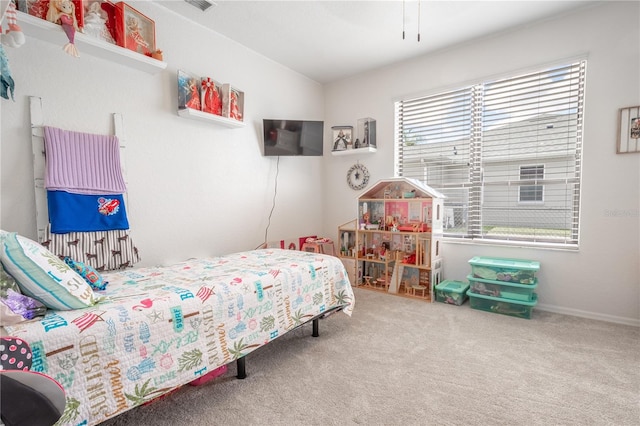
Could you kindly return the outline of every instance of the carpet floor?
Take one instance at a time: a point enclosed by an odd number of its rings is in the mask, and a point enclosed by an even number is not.
[[[640,425],[640,328],[533,310],[530,321],[471,309],[468,302],[461,306],[424,302],[356,288],[355,310],[351,319],[340,312],[320,321],[320,338],[311,338],[311,325],[304,325],[247,356],[247,379],[237,380],[234,362],[225,375],[198,387],[188,386],[150,404],[131,410],[105,422],[100,426],[139,425],[566,425]]]

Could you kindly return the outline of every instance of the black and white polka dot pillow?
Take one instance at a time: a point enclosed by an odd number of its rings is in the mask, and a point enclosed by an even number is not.
[[[32,353],[28,344],[23,340],[13,337],[2,337],[0,340],[0,370],[20,370],[29,371],[32,365]]]

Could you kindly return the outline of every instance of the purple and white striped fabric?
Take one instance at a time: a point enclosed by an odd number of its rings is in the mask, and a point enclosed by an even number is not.
[[[121,169],[118,137],[110,135],[101,135],[71,131],[45,126],[45,140],[46,162],[45,187],[49,190],[63,190],[71,193],[82,194],[122,194],[126,192],[126,187]]]

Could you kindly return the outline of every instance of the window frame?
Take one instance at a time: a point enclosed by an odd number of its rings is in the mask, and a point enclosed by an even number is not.
[[[544,180],[545,167],[544,164],[536,164],[532,165],[519,165],[520,175],[520,180],[534,180],[535,183],[531,184],[520,184],[518,194],[518,204],[525,204],[529,205],[533,204],[544,205],[545,199],[544,195],[544,191],[545,185],[537,183],[538,180]],[[531,190],[535,193],[540,192],[540,199],[528,200],[522,200],[522,193],[524,188],[530,188],[532,187],[535,189]],[[525,168],[541,170],[541,177],[536,172],[533,179],[529,178],[523,179],[522,173]]]
[[[445,228],[444,237],[450,241],[556,248],[573,250],[579,248],[580,238],[583,134],[584,125],[586,70],[587,61],[585,57],[570,59],[557,64],[539,66],[526,72],[514,72],[497,79],[486,79],[435,93],[395,101],[394,146],[394,164],[395,176],[415,178],[442,192],[454,195],[445,200],[445,207],[454,211],[462,226],[452,232]],[[522,163],[517,169],[512,169],[511,179],[505,175],[503,182],[499,179],[485,183],[485,166],[496,159],[485,160],[483,151],[489,144],[483,140],[483,132],[489,120],[483,115],[485,88],[505,79],[507,89],[512,80],[517,84],[519,79],[538,76],[539,81],[531,79],[534,90],[530,90],[544,107],[543,102],[549,102],[549,92],[554,94],[563,108],[556,111],[550,108],[545,118],[554,117],[547,121],[538,118],[544,117],[541,109],[535,114],[529,114],[545,129],[552,133],[551,147],[560,151],[551,153],[550,166],[544,162],[513,156],[510,160]],[[444,165],[432,161],[435,157],[406,152],[426,149],[433,141],[433,133],[417,126],[412,127],[406,124],[410,119],[416,120],[422,103],[431,107],[430,100],[462,92],[469,93],[473,100],[469,116],[471,127],[468,138],[468,182],[440,180],[438,185],[430,179],[433,168],[445,169]],[[505,224],[513,234],[503,237],[488,234],[483,225],[483,216],[488,216],[488,211],[484,204],[487,190],[492,191],[500,190],[500,185],[518,185],[517,193],[512,199],[515,206],[528,207],[549,217],[541,218],[530,212],[535,219],[532,236],[527,235],[526,225]],[[533,186],[541,188],[541,200],[522,201],[520,182],[520,166],[541,165],[543,179],[534,179]],[[547,221],[557,220],[561,227],[547,229]],[[553,209],[558,204],[558,200],[562,201],[562,212],[556,217]],[[412,132],[413,143],[404,145],[405,135]],[[455,173],[464,173],[464,166],[456,172],[440,172],[450,177]],[[554,162],[569,160],[563,170]],[[550,85],[565,91],[561,93],[548,91]],[[543,159],[546,153],[543,148],[538,148]],[[420,139],[415,135],[421,130],[424,138]],[[507,91],[508,96],[514,97],[518,101],[517,96]],[[531,107],[525,101],[524,108]],[[568,136],[563,136],[562,131],[566,131]],[[549,206],[540,210],[549,201]],[[461,146],[453,146],[453,151]],[[439,145],[446,146],[441,140]],[[553,121],[559,117],[562,121]],[[451,158],[450,152],[445,152]]]

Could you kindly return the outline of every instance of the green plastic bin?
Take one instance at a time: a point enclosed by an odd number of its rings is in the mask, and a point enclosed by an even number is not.
[[[469,288],[469,283],[451,280],[445,280],[435,286],[436,301],[461,306],[467,299],[467,292]]]
[[[528,302],[500,298],[478,294],[468,291],[467,294],[469,298],[471,308],[478,310],[526,319],[531,319],[533,307],[537,304],[537,294],[533,293],[533,300]]]
[[[476,278],[498,281],[512,282],[523,284],[533,284],[540,267],[540,262],[531,260],[476,256],[468,261],[471,265],[472,272],[472,276]]]

